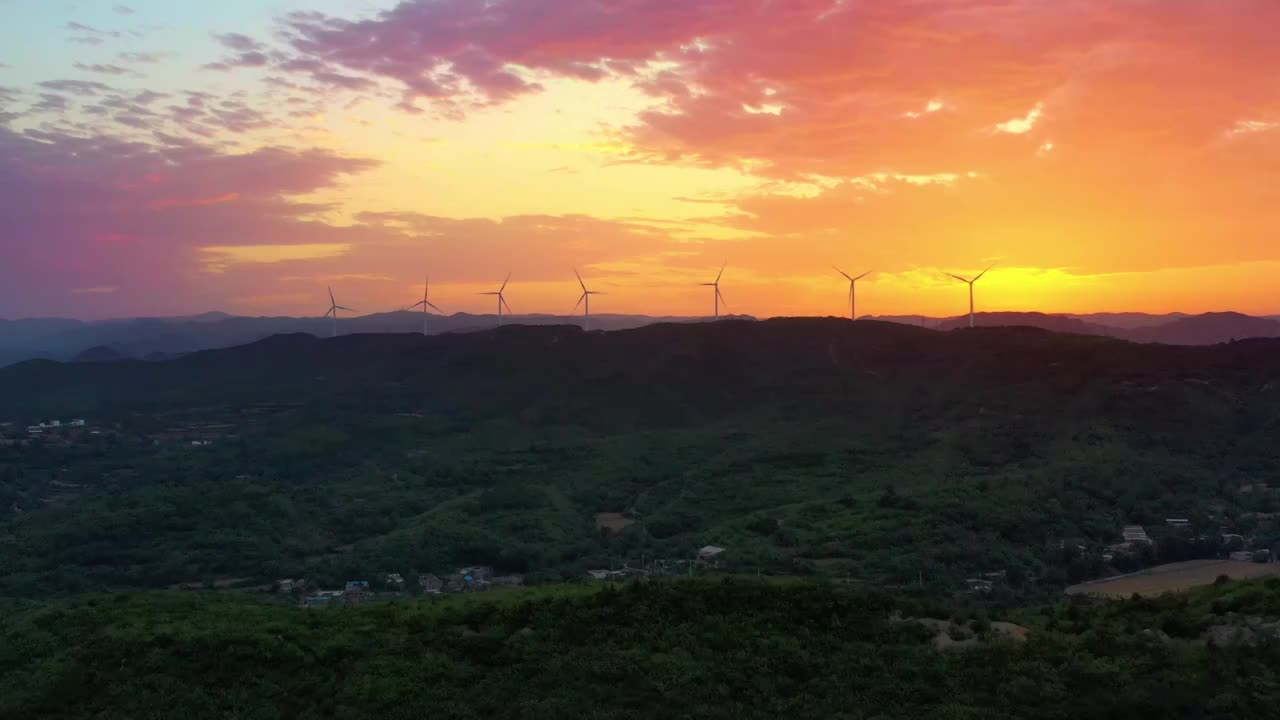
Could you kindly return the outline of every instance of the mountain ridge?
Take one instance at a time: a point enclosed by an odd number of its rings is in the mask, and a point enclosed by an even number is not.
[[[198,351],[246,344],[272,335],[302,332],[318,337],[330,336],[335,328],[331,319],[281,316],[234,316],[218,311],[198,315],[167,318],[132,318],[95,322],[58,318],[0,320],[0,366],[35,358],[69,361],[89,348],[104,347],[125,358],[164,358]],[[1280,337],[1280,319],[1227,312],[1190,315],[1175,313],[1161,316],[1138,313],[1060,314],[1033,312],[979,312],[974,318],[978,326],[1031,326],[1054,331],[1119,338],[1135,342],[1180,345],[1208,345],[1253,337]],[[338,319],[338,334],[383,333],[423,333],[433,334],[487,330],[499,325],[495,315],[462,313],[439,315],[400,310]],[[599,314],[591,317],[592,330],[615,331],[655,324],[708,322],[712,318],[700,317]],[[946,331],[968,327],[968,316],[945,317],[868,315],[863,318]],[[504,317],[505,324],[582,326],[581,317],[546,314],[528,314]],[[720,319],[756,319],[747,315],[730,315]]]

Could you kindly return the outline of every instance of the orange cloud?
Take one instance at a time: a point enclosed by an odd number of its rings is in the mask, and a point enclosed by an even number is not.
[[[176,207],[197,207],[217,205],[221,204],[234,202],[240,199],[240,194],[237,192],[230,192],[225,194],[213,197],[203,198],[171,200],[161,200],[151,203],[150,207],[154,209],[160,209]]]

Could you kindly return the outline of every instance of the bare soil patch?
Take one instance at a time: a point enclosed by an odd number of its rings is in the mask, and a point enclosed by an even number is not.
[[[1223,560],[1194,560],[1157,566],[1136,573],[1082,583],[1068,587],[1065,592],[1070,595],[1094,595],[1107,597],[1154,596],[1169,592],[1177,592],[1200,586],[1210,585],[1220,576],[1224,575],[1234,579],[1244,579],[1280,575],[1280,563],[1259,563]]]
[[[610,533],[615,534],[621,533],[624,529],[634,524],[636,520],[626,517],[621,513],[617,513],[599,512],[594,515],[595,523],[597,529],[607,529]]]

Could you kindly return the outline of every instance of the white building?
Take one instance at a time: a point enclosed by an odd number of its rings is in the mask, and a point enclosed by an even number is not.
[[[1152,544],[1151,540],[1142,526],[1125,526],[1122,532],[1122,536],[1126,542],[1135,543]]]
[[[725,552],[725,549],[717,546],[705,546],[698,551],[698,558],[705,561],[717,559],[721,554]]]

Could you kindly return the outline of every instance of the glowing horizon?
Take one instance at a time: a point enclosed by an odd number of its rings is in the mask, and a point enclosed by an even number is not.
[[[432,300],[447,312],[493,312],[483,293],[513,272],[508,294],[515,313],[571,314],[578,295],[574,266],[602,296],[592,314],[709,315],[712,298],[700,287],[728,260],[723,286],[729,313],[761,317],[847,313],[847,282],[830,268],[875,272],[858,284],[858,314],[959,316],[968,310],[968,289],[945,273],[973,274],[999,260],[976,290],[977,311],[1280,313],[1274,291],[1280,245],[1271,223],[1280,212],[1280,93],[1272,70],[1280,64],[1280,3],[1263,0],[1063,0],[739,3],[731,0],[565,3],[554,0],[289,0],[175,4],[140,0],[68,8],[17,0],[2,6],[17,20],[0,29],[0,254],[0,317],[180,315],[216,310],[249,315],[320,315],[331,284],[345,304],[371,312],[399,309],[420,299],[422,276],[432,276]]]

